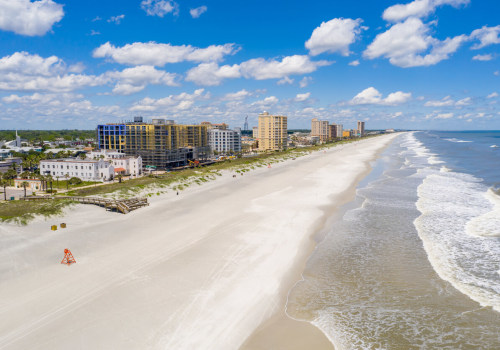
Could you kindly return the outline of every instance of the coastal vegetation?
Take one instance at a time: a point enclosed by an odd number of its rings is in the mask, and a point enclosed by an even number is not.
[[[31,143],[41,143],[44,141],[55,141],[58,139],[62,139],[66,141],[69,141],[78,139],[82,140],[95,138],[96,130],[22,130],[17,132],[21,137]],[[0,140],[11,140],[15,139],[16,134],[16,130],[0,130]]]
[[[38,215],[46,217],[49,217],[62,214],[64,208],[70,206],[73,202],[67,199],[57,199],[55,200],[48,200],[28,201],[20,200],[0,202],[0,221],[13,222],[24,225],[34,218]]]
[[[306,147],[258,154],[254,156],[229,159],[208,166],[188,168],[177,171],[169,171],[162,174],[153,174],[142,177],[120,182],[118,181],[106,184],[82,182],[78,184],[71,185],[73,179],[63,180],[49,179],[52,183],[52,188],[55,196],[59,195],[55,189],[66,189],[69,181],[70,186],[69,191],[60,194],[67,196],[97,196],[106,198],[123,199],[135,197],[150,197],[167,193],[182,191],[193,185],[199,185],[214,180],[224,172],[232,172],[236,175],[240,176],[249,171],[300,157],[318,151],[344,144],[358,141],[360,139],[350,139]],[[0,204],[0,221],[14,221],[24,224],[37,215],[49,216],[61,213],[64,207],[73,203],[67,200],[54,200],[49,199],[33,201],[10,201]],[[47,185],[49,193],[51,187]]]

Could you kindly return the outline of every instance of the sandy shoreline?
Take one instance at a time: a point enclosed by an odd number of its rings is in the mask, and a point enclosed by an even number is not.
[[[358,183],[368,175],[371,171],[370,163],[376,159],[390,143],[390,142],[383,147],[378,148],[373,155],[371,160],[365,163],[366,166],[363,172],[358,173],[352,184],[341,193],[332,194],[330,204],[324,207],[324,216],[317,222],[310,239],[310,243],[309,247],[304,247],[301,255],[297,256],[294,267],[290,269],[289,277],[283,280],[282,301],[282,307],[278,312],[260,325],[247,339],[240,349],[243,350],[260,350],[269,349],[298,350],[305,349],[328,350],[333,350],[334,346],[322,331],[308,321],[302,320],[295,320],[286,313],[286,305],[289,291],[296,283],[302,279],[302,274],[308,259],[316,248],[318,243],[322,241],[324,235],[329,228],[328,222],[338,208],[351,201],[355,198],[355,193]]]
[[[284,297],[314,245],[311,237],[324,220],[325,210],[351,196],[357,182],[367,171],[370,162],[395,136],[387,135],[335,148],[256,170],[234,179],[229,173],[216,181],[182,192],[180,196],[169,194],[155,198],[151,206],[126,215],[106,212],[101,208],[81,205],[63,218],[35,222],[25,227],[0,224],[0,349],[61,349],[66,348],[91,349],[167,349],[232,349],[240,347],[258,327],[257,333],[248,340],[246,347],[267,329],[266,324],[276,324],[273,329],[289,333],[289,327],[274,321],[284,306]],[[64,248],[70,248],[78,263],[68,268],[59,264]],[[50,223],[67,222],[68,229],[50,232]],[[306,334],[312,334],[311,342],[320,339],[317,329],[306,324]]]

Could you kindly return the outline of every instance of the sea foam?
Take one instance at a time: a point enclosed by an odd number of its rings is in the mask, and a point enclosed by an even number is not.
[[[468,174],[451,171],[443,165],[438,169],[431,166],[423,166],[418,173],[425,178],[418,188],[417,208],[421,213],[414,223],[433,268],[441,278],[449,282],[457,289],[482,305],[491,307],[500,312],[500,283],[497,272],[500,261],[500,198],[483,184],[480,179]],[[412,146],[417,157],[434,157],[418,140]]]

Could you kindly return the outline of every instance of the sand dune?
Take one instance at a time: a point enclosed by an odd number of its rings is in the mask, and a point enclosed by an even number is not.
[[[180,195],[166,194],[153,201],[151,206],[125,215],[107,212],[101,208],[80,205],[63,218],[35,222],[25,227],[4,224],[0,225],[0,348],[5,349],[195,349],[234,349],[239,347],[260,324],[282,308],[284,295],[289,286],[292,269],[312,246],[311,234],[318,230],[327,209],[346,196],[351,196],[356,183],[369,168],[369,163],[383,147],[389,144],[396,135],[385,135],[306,156],[275,165],[270,169],[262,168],[234,179],[229,172],[217,181],[184,191]],[[78,262],[69,267],[59,264],[65,248],[70,248]],[[67,222],[68,228],[54,232],[50,231],[50,223]]]

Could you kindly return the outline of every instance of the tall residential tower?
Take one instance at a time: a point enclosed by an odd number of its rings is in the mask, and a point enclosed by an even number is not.
[[[259,113],[258,125],[259,151],[276,150],[282,150],[287,148],[288,137],[287,130],[287,116],[279,116],[271,115],[267,112]]]

